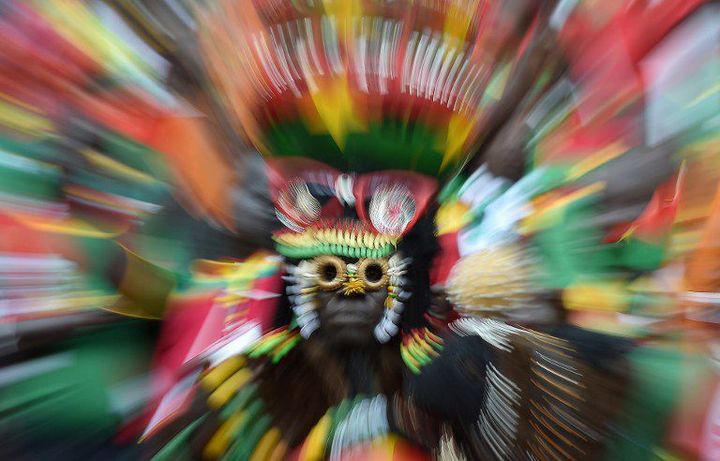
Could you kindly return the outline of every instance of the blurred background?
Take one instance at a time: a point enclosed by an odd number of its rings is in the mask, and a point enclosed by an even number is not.
[[[242,293],[237,303],[273,297],[272,289],[252,286],[264,273],[276,217],[268,194],[261,153],[341,150],[320,160],[342,168],[368,169],[366,158],[387,135],[385,94],[417,98],[394,119],[405,146],[438,146],[443,155],[422,166],[398,153],[382,167],[412,168],[444,178],[440,226],[455,219],[463,223],[461,253],[505,238],[509,229],[531,242],[540,256],[538,284],[558,297],[570,323],[634,339],[643,345],[632,357],[637,386],[622,416],[626,439],[618,442],[609,459],[720,459],[720,39],[720,2],[695,0],[476,0],[395,2],[373,1],[87,0],[5,0],[0,3],[0,458],[10,460],[143,459],[139,444],[160,390],[168,388],[167,356],[189,354],[204,318],[168,321],[168,312],[204,302],[203,294],[230,287]],[[378,21],[380,6],[411,11],[416,35],[401,35],[397,21]],[[244,272],[233,277],[208,276],[202,262],[230,258],[244,263]],[[538,186],[532,173],[562,167],[571,192],[549,179]],[[241,35],[263,23],[267,32],[245,41]],[[344,74],[342,85],[327,77]],[[418,119],[435,130],[419,130]],[[405,61],[391,53],[405,49]]]

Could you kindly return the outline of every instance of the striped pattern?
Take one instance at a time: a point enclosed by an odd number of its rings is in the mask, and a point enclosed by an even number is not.
[[[497,460],[582,460],[596,454],[604,439],[607,422],[617,407],[620,397],[608,378],[600,375],[578,359],[572,346],[563,340],[531,330],[511,326],[497,320],[465,318],[452,323],[451,329],[462,336],[479,336],[494,350],[493,359],[486,368],[484,401],[474,429],[472,449],[480,459]]]
[[[343,169],[359,171],[396,168],[410,169],[432,175],[446,175],[465,159],[488,106],[497,99],[508,76],[508,66],[496,65],[494,55],[478,52],[476,18],[462,11],[467,6],[477,6],[478,1],[390,3],[361,1],[339,2],[313,2],[315,6],[302,7],[302,2],[258,2],[253,9],[241,2],[225,1],[201,13],[200,38],[210,74],[236,124],[255,146],[268,156],[307,156]],[[431,21],[424,14],[437,15]]]

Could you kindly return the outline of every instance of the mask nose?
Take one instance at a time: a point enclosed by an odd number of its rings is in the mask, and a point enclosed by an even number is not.
[[[341,293],[345,296],[349,296],[361,294],[364,294],[365,290],[364,283],[360,280],[353,276],[351,276],[348,280],[344,282],[341,289]]]

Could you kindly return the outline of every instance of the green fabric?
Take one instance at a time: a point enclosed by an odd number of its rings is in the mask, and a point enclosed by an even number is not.
[[[593,203],[595,199],[591,196],[572,203],[560,210],[555,211],[554,222],[549,228],[539,231],[534,237],[535,248],[543,258],[544,276],[544,284],[549,287],[558,289],[566,287],[572,283],[587,277],[595,277],[606,273],[613,263],[613,256],[609,248],[601,243],[603,236],[600,230],[586,225],[594,215]]]
[[[439,203],[445,203],[456,200],[458,198],[458,194],[464,184],[468,178],[462,174],[458,174],[448,181],[448,183],[442,188],[438,194],[438,199],[437,199]]]
[[[250,383],[245,386],[237,393],[233,397],[229,403],[220,411],[220,419],[224,421],[230,418],[235,413],[241,411],[255,398],[257,391],[257,383]]]
[[[98,329],[94,327],[79,328],[76,333],[79,338],[59,343],[44,357],[16,364],[14,375],[16,379],[0,388],[0,424],[15,428],[31,437],[51,441],[82,438],[94,439],[113,436],[122,418],[112,404],[117,386],[144,375],[149,367],[149,362],[151,346],[141,332],[134,329],[135,322],[124,322],[112,327]]]
[[[610,441],[605,459],[609,461],[620,460],[631,460],[635,461],[660,459],[659,454],[669,419],[676,404],[683,385],[683,380],[687,378],[687,356],[676,350],[654,347],[637,349],[630,356],[632,367],[632,384],[628,392],[626,403],[618,422],[618,433]]]
[[[256,414],[251,415],[249,414],[244,419],[241,432],[235,439],[235,441],[222,460],[243,461],[249,459],[254,450],[261,439],[270,428],[272,423],[271,417],[267,415],[260,416]]]
[[[654,270],[660,267],[664,260],[667,248],[665,240],[654,242],[649,242],[639,238],[631,238],[623,241],[618,242],[615,246],[618,262],[624,266],[636,270],[641,270],[645,271]]]
[[[53,146],[51,138],[32,140],[20,140],[10,137],[6,137],[0,136],[0,150],[4,150],[9,152],[13,152],[19,155],[39,161],[50,161],[54,159],[56,154],[56,150]]]
[[[379,122],[371,122],[365,132],[350,132],[347,136],[344,149],[340,149],[330,134],[312,134],[301,120],[285,121],[271,125],[266,132],[265,143],[276,156],[298,156],[309,157],[341,170],[346,171],[364,172],[395,169],[412,170],[431,176],[446,176],[452,173],[452,168],[441,168],[445,148],[438,148],[445,136],[444,128],[440,129],[421,123],[411,123],[389,118]]]
[[[151,461],[191,461],[195,458],[192,457],[187,449],[187,444],[196,429],[207,418],[204,416],[199,418],[185,428],[179,433],[152,458]]]
[[[25,155],[27,150],[8,139],[0,138],[0,193],[7,194],[20,198],[47,200],[57,199],[61,194],[62,173],[60,169],[53,166],[41,159],[36,159],[34,155]]]

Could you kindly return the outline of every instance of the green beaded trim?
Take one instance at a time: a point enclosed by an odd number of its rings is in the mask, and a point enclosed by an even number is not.
[[[401,357],[407,367],[415,374],[420,374],[422,368],[432,362],[443,350],[443,342],[441,338],[431,333],[427,328],[422,329],[418,329],[404,335],[401,347]]]
[[[363,247],[354,247],[338,244],[322,244],[309,247],[300,247],[281,244],[276,244],[276,251],[280,254],[286,257],[296,259],[305,259],[315,257],[321,255],[326,255],[330,254],[342,257],[353,258],[381,258],[389,256],[395,250],[395,246],[391,244],[387,244],[379,248],[374,249]]]
[[[290,352],[300,342],[302,338],[297,331],[292,331],[285,329],[281,329],[270,332],[258,340],[256,344],[251,347],[247,353],[247,356],[252,359],[264,356],[269,357],[275,365]]]

